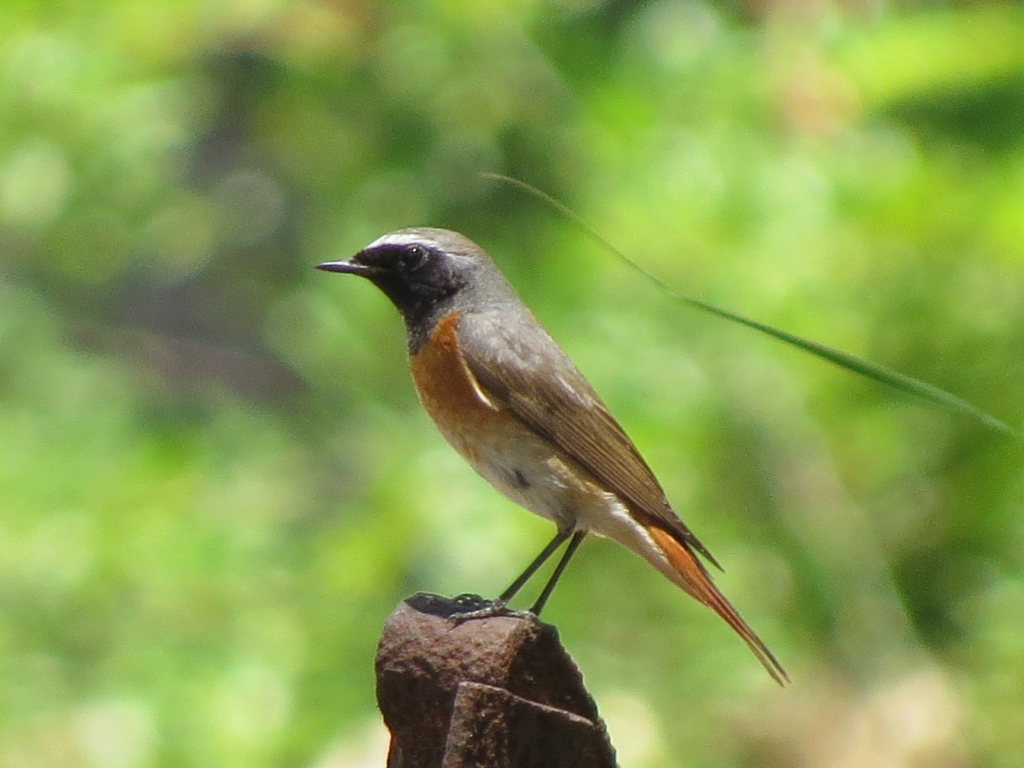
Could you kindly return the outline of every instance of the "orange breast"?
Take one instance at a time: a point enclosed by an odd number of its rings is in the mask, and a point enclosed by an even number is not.
[[[430,338],[410,360],[410,366],[418,395],[423,406],[449,443],[473,465],[477,465],[481,445],[512,436],[510,433],[523,429],[522,425],[502,408],[490,402],[478,386],[460,352],[456,330],[459,319],[459,313],[451,313],[438,323]]]

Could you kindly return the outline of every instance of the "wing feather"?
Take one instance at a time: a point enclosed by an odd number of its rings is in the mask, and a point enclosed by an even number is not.
[[[603,486],[623,500],[629,508],[646,516],[700,553],[718,568],[718,563],[673,511],[657,479],[628,436],[587,381],[531,314],[527,314],[510,324],[507,320],[507,313],[463,313],[459,325],[459,343],[469,369],[489,398],[505,407],[531,429],[544,436],[585,469]]]

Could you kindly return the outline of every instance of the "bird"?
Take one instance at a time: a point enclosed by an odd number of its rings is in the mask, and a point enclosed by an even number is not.
[[[539,615],[567,564],[588,533],[616,541],[644,559],[685,592],[718,614],[743,640],[772,677],[782,686],[790,679],[778,659],[719,590],[701,559],[720,569],[718,562],[676,514],[654,473],[589,382],[538,321],[484,249],[457,231],[415,226],[383,234],[349,259],[318,264],[317,269],[361,276],[381,290],[400,312],[406,328],[410,368],[418,399],[442,435],[476,472],[511,501],[554,523],[557,534],[517,579],[489,607],[499,612],[564,542],[569,543],[529,613]]]

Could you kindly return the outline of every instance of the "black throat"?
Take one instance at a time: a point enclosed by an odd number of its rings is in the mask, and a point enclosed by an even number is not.
[[[384,274],[370,278],[392,302],[401,314],[406,328],[408,345],[410,355],[416,354],[427,340],[438,322],[455,309],[457,298],[464,285],[458,274],[445,275],[446,279],[426,282],[408,280],[394,274]]]
[[[454,310],[453,301],[435,302],[429,305],[420,305],[408,311],[399,307],[407,332],[408,352],[410,356],[415,355],[428,340],[439,322]]]

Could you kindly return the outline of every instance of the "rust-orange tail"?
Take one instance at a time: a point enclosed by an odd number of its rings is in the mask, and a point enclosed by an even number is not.
[[[682,587],[693,597],[715,611],[744,641],[773,678],[782,686],[789,681],[789,676],[774,655],[714,584],[704,567],[686,545],[678,541],[668,532],[656,526],[651,526],[646,528],[653,540],[662,551],[683,582]]]

